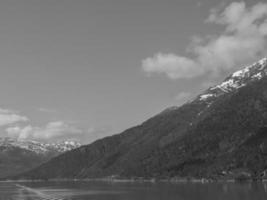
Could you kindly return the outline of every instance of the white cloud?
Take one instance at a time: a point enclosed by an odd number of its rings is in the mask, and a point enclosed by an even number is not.
[[[14,111],[5,109],[1,109],[0,107],[0,126],[4,126],[12,124],[19,122],[23,122],[28,121],[28,118],[24,116],[18,114]]]
[[[202,70],[195,61],[190,59],[172,54],[165,54],[159,53],[155,55],[153,56],[155,57],[145,59],[142,63],[144,71],[145,71],[150,74],[151,73],[160,73],[158,74],[165,73],[169,78],[174,79],[185,78],[189,78],[202,74]]]
[[[215,36],[199,37],[193,40],[189,47],[189,52],[193,54],[192,58],[173,54],[169,54],[157,53],[154,57],[143,60],[142,65],[143,70],[149,74],[153,73],[164,74],[172,79],[189,78],[200,76],[207,73],[218,75],[219,73],[234,69],[240,65],[249,63],[263,56],[266,56],[267,43],[266,39],[267,35],[267,3],[259,3],[247,9],[245,2],[234,2],[224,9],[225,10],[212,9],[209,17],[206,21],[210,23],[221,25],[226,29],[220,34]]]
[[[74,136],[81,134],[82,134],[82,131],[72,125],[62,121],[54,121],[56,122],[51,122],[46,125],[47,126],[41,127],[34,127],[30,125],[23,127],[19,126],[7,127],[6,131],[10,137],[14,137],[20,139],[30,139],[43,140],[47,140],[57,138],[64,138]]]

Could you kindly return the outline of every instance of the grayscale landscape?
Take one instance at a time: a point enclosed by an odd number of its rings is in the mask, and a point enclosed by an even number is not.
[[[75,200],[226,200],[267,200],[267,4],[264,0],[225,1],[213,0],[165,0],[96,0],[82,1],[48,0],[44,1],[28,0],[2,0],[0,4],[0,93],[0,200],[35,200],[42,199]]]

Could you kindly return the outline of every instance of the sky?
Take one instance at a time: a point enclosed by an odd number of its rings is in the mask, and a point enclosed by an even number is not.
[[[53,142],[58,140],[75,139],[85,144],[106,136],[119,133],[126,129],[139,124],[170,106],[179,106],[209,87],[221,81],[232,72],[256,61],[266,55],[267,17],[267,4],[263,1],[249,0],[245,1],[215,0],[71,0],[0,0],[0,136]]]

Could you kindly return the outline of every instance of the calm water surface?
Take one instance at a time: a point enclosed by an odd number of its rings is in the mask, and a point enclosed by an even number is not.
[[[52,200],[267,200],[267,183],[245,183],[241,184],[233,183],[207,183],[203,184],[199,183],[119,183],[97,182],[48,182],[26,183],[6,183],[2,182],[0,185],[0,200],[37,200],[41,199]]]

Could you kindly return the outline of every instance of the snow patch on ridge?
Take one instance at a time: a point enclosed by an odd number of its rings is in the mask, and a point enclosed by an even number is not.
[[[202,95],[198,98],[201,100],[205,100],[209,98],[214,96],[214,94],[206,94]]]
[[[77,142],[73,141],[65,141],[58,143],[43,143],[35,141],[25,140],[18,140],[10,138],[0,138],[0,146],[2,146],[6,148],[11,148],[16,147],[30,151],[34,152],[38,154],[45,154],[51,152],[51,151],[56,152],[60,152],[60,153],[68,151],[81,146],[81,144]]]
[[[199,96],[198,96],[197,100],[204,101],[215,99],[210,97],[217,97],[223,94],[228,93],[229,93],[247,85],[250,82],[257,80],[259,80],[265,76],[267,76],[267,58],[263,58],[257,62],[233,73],[233,74],[226,79],[220,84],[210,88],[203,94]]]

